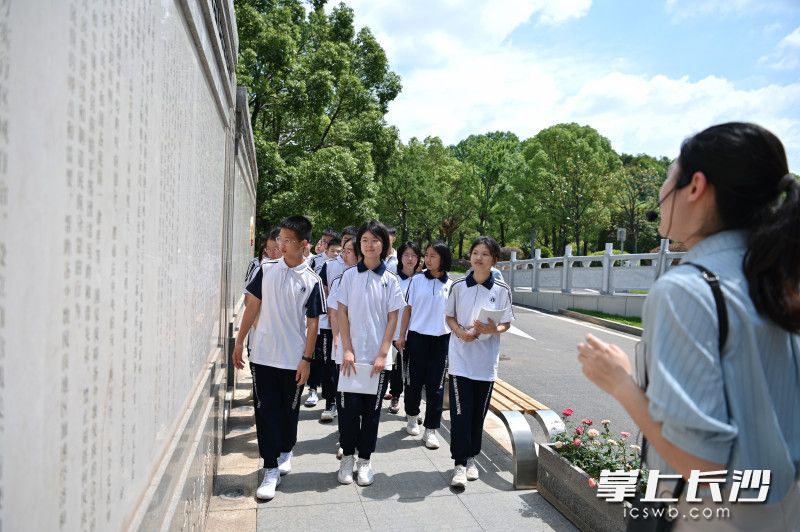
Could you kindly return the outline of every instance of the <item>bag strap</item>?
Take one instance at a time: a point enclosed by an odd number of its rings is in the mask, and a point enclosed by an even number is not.
[[[711,288],[715,302],[719,325],[719,337],[718,341],[720,361],[724,355],[723,349],[726,343],[728,334],[728,315],[724,297],[721,288],[719,278],[716,274],[704,267],[698,264],[690,262],[685,262],[681,265],[688,265],[693,267],[700,271],[704,279]],[[686,483],[685,479],[682,477],[677,480],[672,496],[674,498],[679,498],[683,491]],[[647,454],[648,444],[646,439],[643,435],[642,441],[641,464],[645,464]],[[725,391],[724,373],[722,373],[723,385],[723,391],[726,401],[726,407],[730,416],[730,410],[727,395]],[[648,381],[647,371],[645,371],[645,390],[647,389]]]

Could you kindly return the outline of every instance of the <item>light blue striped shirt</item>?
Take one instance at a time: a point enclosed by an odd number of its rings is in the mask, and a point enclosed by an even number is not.
[[[795,477],[800,454],[800,336],[788,333],[758,313],[748,294],[748,286],[742,268],[748,235],[742,231],[725,231],[703,239],[686,256],[684,261],[700,264],[719,276],[728,311],[729,329],[721,370],[718,343],[718,319],[712,291],[698,270],[690,266],[675,267],[656,282],[646,301],[643,314],[644,333],[636,355],[636,380],[643,386],[645,364],[649,379],[647,393],[651,418],[661,423],[664,438],[689,453],[710,461],[726,464],[731,476],[733,470],[769,469],[772,475],[768,503],[778,502],[786,494]],[[648,468],[673,472],[651,445],[648,451]],[[722,379],[723,374],[731,411],[727,412]]]

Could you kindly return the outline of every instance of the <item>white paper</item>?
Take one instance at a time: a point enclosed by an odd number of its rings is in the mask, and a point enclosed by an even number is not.
[[[500,323],[503,317],[506,313],[508,309],[503,309],[499,310],[483,308],[482,307],[476,320],[484,324],[488,324],[488,320],[491,319],[496,325]],[[491,334],[481,334],[476,340],[485,340],[494,336]]]
[[[355,373],[351,370],[349,375],[345,375],[345,373],[340,371],[337,391],[342,392],[355,393],[371,395],[376,395],[378,391],[380,373],[370,376],[373,366],[372,364],[363,364],[355,363]]]

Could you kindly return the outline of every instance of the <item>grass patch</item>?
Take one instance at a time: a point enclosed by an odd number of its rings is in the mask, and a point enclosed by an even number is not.
[[[642,326],[641,318],[633,317],[625,317],[606,313],[598,311],[584,310],[586,309],[569,308],[568,310],[588,315],[613,321],[627,325],[641,328]]]

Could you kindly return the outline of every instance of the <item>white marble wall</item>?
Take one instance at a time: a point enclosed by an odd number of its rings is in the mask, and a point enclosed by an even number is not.
[[[235,300],[224,279],[240,279],[249,252],[249,219],[254,207],[253,172],[234,173],[233,156],[235,89],[230,41],[232,2],[211,0],[154,1],[52,0],[0,0],[0,445],[0,530],[106,530],[162,524],[173,528],[201,524],[214,463],[215,416],[219,406],[221,333]],[[226,178],[237,192],[225,220],[224,204]],[[186,491],[185,484],[200,476],[204,485]],[[230,223],[230,243],[222,238]]]

